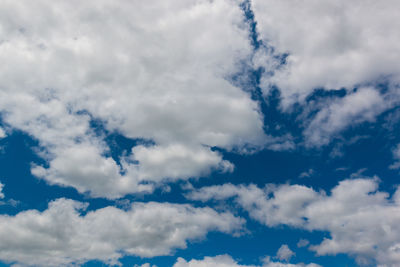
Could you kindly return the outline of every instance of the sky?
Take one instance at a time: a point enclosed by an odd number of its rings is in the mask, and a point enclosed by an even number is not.
[[[0,169],[0,266],[88,266],[173,267],[241,267],[400,266],[400,135],[400,77],[400,22],[397,18],[400,1],[344,0],[156,0],[150,1],[2,0],[0,4]]]

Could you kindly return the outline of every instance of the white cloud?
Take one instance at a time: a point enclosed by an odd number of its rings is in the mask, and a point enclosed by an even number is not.
[[[393,152],[393,157],[396,161],[391,165],[388,167],[391,169],[399,169],[400,167],[400,144],[399,144],[393,149],[392,154]]]
[[[309,244],[310,243],[309,240],[305,239],[300,239],[297,244],[297,247],[301,248],[302,247],[307,247]]]
[[[311,177],[314,173],[314,170],[310,168],[310,169],[306,171],[301,173],[299,176],[299,178],[307,178]]]
[[[264,260],[264,265],[263,263],[262,267],[321,267],[320,265],[313,263],[307,264],[301,263],[295,264],[279,262],[275,261],[271,261],[270,257],[266,257]]]
[[[140,184],[141,181],[161,182],[167,180],[174,180],[185,177],[206,175],[210,170],[233,171],[233,165],[229,162],[222,159],[219,153],[211,151],[207,148],[199,146],[191,147],[176,144],[165,147],[159,146],[146,147],[141,145],[137,146],[132,149],[132,156],[122,158],[121,168],[110,158],[105,158],[101,156],[101,150],[96,146],[89,144],[80,144],[64,148],[58,153],[56,158],[50,161],[50,168],[46,169],[41,166],[36,166],[32,169],[32,173],[38,177],[46,179],[53,184],[74,186],[78,191],[83,192],[90,190],[92,196],[99,197],[104,196],[110,198],[116,198],[131,192],[151,192],[153,188],[153,184]],[[129,164],[134,161],[138,161],[141,164]],[[124,176],[120,173],[124,170]]]
[[[134,267],[158,267],[155,265],[151,265],[148,263],[146,263],[139,266],[140,265],[134,265]]]
[[[6,137],[7,135],[3,128],[1,126],[0,128],[0,139]]]
[[[197,260],[193,259],[189,261],[186,261],[186,260],[182,258],[178,258],[177,262],[172,266],[175,267],[245,267],[248,265],[241,265],[237,263],[233,258],[228,255],[217,255],[219,256],[211,257],[205,257],[205,258],[201,260]],[[254,264],[253,267],[255,267]],[[247,266],[250,267],[252,266]]]
[[[351,126],[367,121],[373,121],[377,115],[399,103],[400,63],[400,47],[396,44],[400,42],[398,15],[396,11],[400,6],[398,1],[394,0],[383,1],[361,0],[348,1],[340,0],[317,1],[313,0],[294,1],[288,0],[251,0],[260,38],[266,45],[274,48],[257,51],[253,60],[254,67],[264,67],[266,71],[261,79],[261,87],[266,96],[274,85],[280,89],[282,111],[292,111],[293,104],[300,103],[306,111],[312,106],[319,106],[321,110],[315,110],[307,115],[319,112],[304,131],[306,146],[320,146],[328,144],[333,136]],[[325,97],[305,103],[305,99],[318,88],[329,90],[346,89],[347,95],[343,98],[329,99]],[[277,59],[277,54],[287,54],[286,64],[281,65],[281,58]],[[388,90],[375,89],[373,85],[387,83]],[[351,92],[355,88],[360,88],[356,93]]]
[[[268,226],[286,225],[311,231],[317,230],[330,232],[330,237],[323,240],[320,244],[309,247],[319,255],[335,255],[339,253],[346,253],[355,257],[359,264],[370,264],[375,262],[385,266],[398,266],[400,262],[400,228],[398,222],[400,218],[400,188],[390,198],[388,193],[378,191],[378,180],[361,178],[341,181],[328,196],[324,191],[318,192],[311,188],[299,185],[267,185],[263,190],[254,185],[246,186],[242,185],[236,186],[229,184],[203,188],[192,192],[187,196],[192,199],[206,201],[212,199],[220,200],[228,198],[232,198],[244,209],[249,212],[250,217]]]
[[[184,146],[180,144],[172,144],[165,147],[158,146],[154,147],[137,146],[133,148],[133,159],[140,161],[140,177],[144,180],[160,180],[166,177],[172,179],[176,179],[180,177],[185,177],[206,175],[210,168],[225,171],[233,171],[233,166],[230,162],[223,160],[220,154],[205,147],[194,147]]]
[[[400,47],[396,44],[400,42],[398,31],[400,27],[397,11],[400,6],[398,1],[394,0],[383,1],[361,0],[350,1],[342,0],[317,1],[313,0],[294,1],[286,0],[252,0],[256,20],[261,39],[269,45],[273,46],[278,53],[288,53],[287,65],[274,71],[272,77],[265,75],[262,81],[263,90],[268,91],[271,84],[275,84],[280,88],[283,99],[283,106],[286,107],[296,102],[301,101],[316,88],[339,89],[344,87],[350,89],[357,85],[372,82],[384,77],[398,83],[400,79]],[[264,54],[264,63],[269,71],[275,66]],[[264,64],[258,60],[257,64]]]
[[[0,199],[3,199],[4,197],[4,193],[2,191],[4,187],[4,183],[3,185],[0,181]]]
[[[234,233],[241,230],[244,221],[228,213],[219,213],[209,208],[195,208],[189,205],[183,205],[151,202],[147,203],[133,203],[130,209],[126,211],[111,206],[88,212],[82,216],[81,211],[87,206],[83,203],[65,199],[59,199],[50,203],[48,208],[42,212],[31,210],[21,212],[14,216],[0,215],[0,260],[8,262],[16,262],[23,265],[58,266],[84,262],[93,259],[115,264],[121,256],[125,254],[148,257],[171,254],[175,248],[185,248],[188,240],[202,239],[210,231],[218,231],[226,233]]]
[[[210,147],[217,146],[224,149],[241,151],[249,147],[263,146],[266,142],[263,130],[263,120],[257,103],[251,99],[249,94],[227,82],[230,76],[237,72],[238,66],[251,59],[252,50],[248,36],[248,28],[238,1],[176,0],[166,2],[160,0],[150,3],[99,0],[95,5],[91,2],[83,3],[76,1],[7,1],[2,2],[0,10],[1,35],[0,54],[2,77],[0,81],[0,109],[7,124],[26,132],[38,140],[43,148],[42,155],[49,163],[49,168],[34,166],[32,172],[50,183],[75,187],[81,192],[89,191],[92,196],[102,196],[116,198],[128,193],[152,191],[152,182],[158,183],[168,179],[186,179],[206,174],[212,170],[229,171],[233,168],[219,153],[211,151]],[[129,138],[151,139],[156,143],[153,147],[134,146],[132,156],[121,159],[123,163],[119,165],[109,155],[109,150],[102,137],[94,134],[90,126],[90,118],[85,112],[104,122],[106,129],[120,133]]]
[[[284,244],[278,249],[276,257],[280,260],[289,261],[291,257],[293,257],[295,254],[288,246],[287,244]]]
[[[307,126],[304,132],[306,139],[306,143],[311,146],[318,146],[325,145],[329,143],[333,135],[341,131],[350,126],[366,121],[371,122],[375,120],[376,116],[391,106],[390,101],[386,99],[376,90],[367,86],[366,88],[361,88],[357,91],[346,96],[335,100],[328,104],[319,111]]]
[[[219,255],[214,257],[205,257],[201,260],[191,259],[193,260],[187,261],[182,258],[178,258],[177,262],[172,266],[174,267],[258,267],[253,265],[241,265],[230,256],[228,255]],[[258,266],[259,267],[320,267],[320,265],[314,264],[303,264],[301,263],[297,264],[293,264],[271,261],[270,257],[266,257],[263,264]]]

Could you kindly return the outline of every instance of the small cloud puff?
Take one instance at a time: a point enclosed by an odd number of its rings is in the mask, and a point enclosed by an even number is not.
[[[2,191],[4,187],[4,183],[3,185],[0,181],[0,199],[3,199],[4,197],[4,193]]]

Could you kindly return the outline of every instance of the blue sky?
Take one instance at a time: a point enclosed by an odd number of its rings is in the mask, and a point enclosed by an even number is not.
[[[400,138],[397,134],[400,127],[400,72],[399,23],[396,16],[397,1],[338,1],[242,0],[100,1],[92,2],[36,0],[0,3],[0,59],[2,63],[0,82],[0,266],[44,266],[235,267],[400,266],[400,190],[398,186],[400,163]]]

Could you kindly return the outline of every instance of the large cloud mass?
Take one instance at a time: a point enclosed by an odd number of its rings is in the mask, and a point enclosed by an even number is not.
[[[254,185],[245,186],[243,185],[237,186],[229,184],[218,186],[207,187],[191,192],[188,196],[192,199],[205,201],[212,199],[224,199],[231,198],[249,213],[250,217],[268,226],[287,225],[293,227],[314,230],[328,231],[332,237],[324,239],[320,244],[310,247],[320,255],[335,255],[339,253],[345,253],[355,256],[359,264],[368,264],[376,262],[385,266],[398,266],[400,262],[400,228],[398,222],[400,218],[400,192],[399,188],[391,198],[388,193],[378,191],[378,179],[361,179],[345,180],[339,183],[328,196],[325,192],[317,192],[311,188],[299,185],[269,185],[262,189]]]
[[[281,90],[284,106],[292,104],[298,100],[302,100],[316,88],[339,89],[344,87],[350,89],[358,85],[377,81],[382,78],[389,78],[396,82],[400,82],[400,47],[396,44],[400,42],[398,13],[399,2],[395,0],[381,1],[365,0],[330,0],[326,1],[308,0],[293,1],[289,0],[252,0],[256,20],[261,39],[274,48],[277,53],[288,53],[287,64],[275,72],[272,77],[266,76],[263,82],[264,89],[268,91],[269,85],[276,84]]]
[[[133,255],[147,257],[170,254],[173,249],[186,247],[187,241],[202,238],[210,231],[218,231],[229,233],[240,231],[243,221],[229,213],[219,213],[209,208],[195,208],[191,206],[165,203],[133,203],[129,210],[125,211],[114,207],[108,207],[88,212],[84,215],[80,214],[87,206],[83,203],[65,199],[59,199],[50,203],[48,209],[42,212],[34,210],[23,211],[14,216],[0,215],[0,260],[32,266],[60,266],[75,263],[79,264],[89,260],[99,260],[112,264],[118,263],[118,259],[124,255]]]
[[[224,0],[215,1],[193,0],[154,1],[150,3],[139,1],[100,1],[83,3],[79,1],[6,1],[2,2],[0,9],[0,34],[3,38],[0,42],[1,73],[0,84],[0,108],[4,122],[33,136],[44,149],[42,156],[49,162],[49,166],[33,166],[32,173],[52,184],[75,187],[81,192],[90,191],[91,195],[113,198],[129,193],[152,191],[152,183],[167,179],[183,179],[205,175],[212,170],[231,171],[233,166],[218,153],[210,150],[211,146],[242,150],[249,146],[258,146],[264,143],[262,119],[257,105],[248,94],[228,81],[248,60],[252,51],[248,35],[248,27],[238,1]],[[90,125],[92,118],[100,120],[108,131],[121,133],[127,138],[152,140],[155,146],[134,146],[132,155],[122,156],[120,165],[108,155],[109,150],[102,137],[95,133]]]
[[[291,111],[293,106],[300,103],[308,107],[307,97],[314,93],[316,89],[331,90],[345,89],[346,93],[345,99],[340,99],[317,101],[317,105],[323,109],[309,122],[305,124],[304,136],[308,146],[319,146],[328,144],[332,136],[346,129],[350,124],[353,126],[366,121],[371,122],[378,115],[399,103],[400,61],[399,33],[400,23],[398,19],[399,1],[393,0],[384,1],[362,0],[329,0],[325,1],[311,0],[251,0],[260,40],[270,49],[258,51],[254,59],[255,67],[265,67],[260,86],[266,96],[275,85],[280,91],[282,111]],[[357,93],[353,92],[354,88],[362,88]]]

